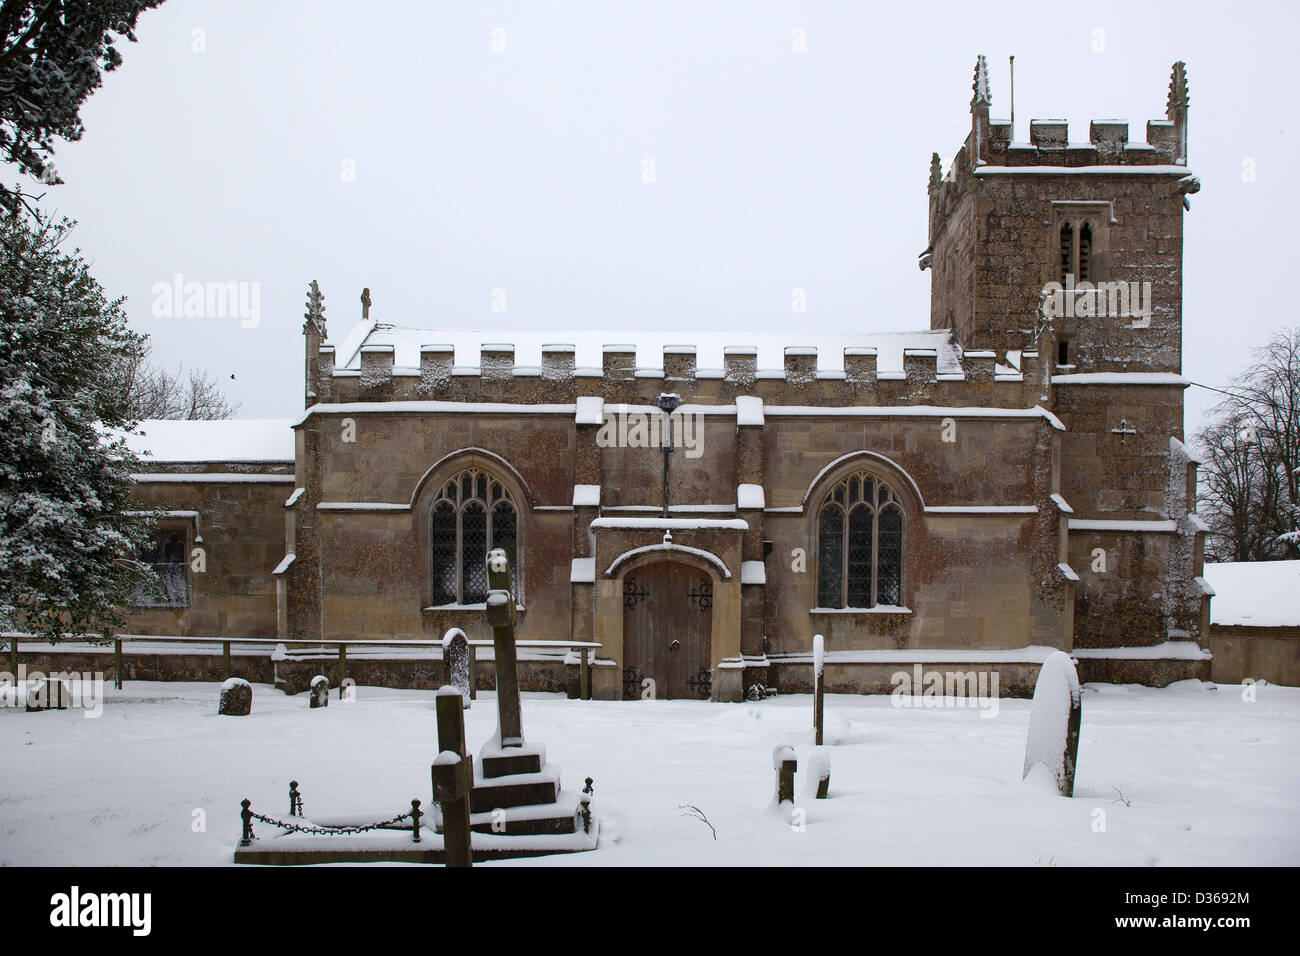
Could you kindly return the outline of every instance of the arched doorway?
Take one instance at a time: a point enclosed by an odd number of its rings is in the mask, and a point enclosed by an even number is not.
[[[709,699],[711,691],[711,627],[714,599],[712,578],[707,572],[682,562],[666,560],[643,565],[628,572],[623,581],[623,634],[624,700],[651,696],[661,699]]]

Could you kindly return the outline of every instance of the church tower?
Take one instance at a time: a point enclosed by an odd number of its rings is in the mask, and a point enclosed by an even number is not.
[[[1111,646],[1200,636],[1207,606],[1192,579],[1199,580],[1201,536],[1195,514],[1195,466],[1183,445],[1182,312],[1183,216],[1200,184],[1187,167],[1188,86],[1184,62],[1174,63],[1164,118],[1147,122],[1145,142],[1132,142],[1126,120],[1092,120],[1087,142],[1072,142],[1064,119],[1031,119],[1028,142],[1013,142],[1011,121],[991,118],[992,99],[986,58],[979,56],[974,73],[970,134],[945,174],[935,153],[929,179],[929,244],[919,264],[932,272],[931,328],[950,329],[964,351],[993,352],[1005,375],[1029,365],[1045,371],[1041,399],[1067,426],[1061,449],[1061,492],[1071,508],[1069,561],[1085,578],[1076,592],[1076,646]]]

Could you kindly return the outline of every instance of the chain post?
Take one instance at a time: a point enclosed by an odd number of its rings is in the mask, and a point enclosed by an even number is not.
[[[422,816],[420,809],[420,799],[412,799],[411,803],[412,811],[411,809],[412,822],[413,842],[421,842],[420,829],[420,820]]]
[[[590,833],[591,820],[590,803],[594,793],[593,784],[593,779],[587,776],[580,800],[582,809],[581,810],[584,832]]]
[[[242,834],[240,844],[241,847],[247,847],[255,837],[252,828],[252,813],[250,807],[252,802],[246,797],[241,803]]]

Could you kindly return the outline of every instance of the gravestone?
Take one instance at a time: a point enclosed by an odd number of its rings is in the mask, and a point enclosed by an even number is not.
[[[776,772],[776,801],[778,805],[785,802],[794,803],[794,784],[797,767],[797,762],[794,748],[788,745],[779,745],[774,748],[773,755],[773,765]]]
[[[328,707],[329,691],[329,678],[324,675],[316,675],[312,680],[310,686],[310,709]]]
[[[824,637],[818,633],[813,639],[814,714],[815,745],[819,747],[823,745],[824,727]]]
[[[446,632],[442,642],[444,667],[444,684],[454,687],[460,692],[465,710],[470,708],[471,688],[470,646],[464,632],[458,628],[452,628]]]
[[[829,750],[821,746],[816,746],[813,750],[808,760],[807,773],[809,780],[806,789],[814,793],[816,799],[827,799],[829,792],[829,785],[831,770],[831,760]]]
[[[1027,777],[1035,764],[1043,764],[1052,775],[1061,794],[1070,798],[1073,794],[1081,721],[1081,689],[1073,659],[1063,652],[1055,650],[1043,663],[1036,682],[1031,708],[1023,777]]]
[[[252,688],[249,682],[241,678],[230,678],[221,685],[219,701],[219,715],[243,716],[251,714]]]
[[[465,753],[463,706],[459,689],[444,685],[437,693],[435,702],[437,722],[438,752],[431,769],[434,799],[439,805],[447,866],[462,867],[472,866],[470,794],[473,783],[472,761]]]
[[[67,709],[70,695],[68,684],[63,679],[45,678],[34,682],[28,691],[26,701],[26,712],[41,712],[49,710],[60,710]]]

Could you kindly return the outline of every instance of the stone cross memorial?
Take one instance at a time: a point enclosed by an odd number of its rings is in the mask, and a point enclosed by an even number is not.
[[[493,549],[487,559],[489,590],[486,603],[487,619],[493,630],[493,634],[500,741],[502,748],[522,747],[524,742],[522,731],[520,698],[514,629],[516,617],[516,601],[510,586],[510,567],[508,558],[502,549]]]

